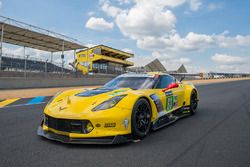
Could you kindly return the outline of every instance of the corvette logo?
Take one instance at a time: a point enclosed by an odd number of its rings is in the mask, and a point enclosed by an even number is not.
[[[59,107],[59,111],[65,110],[67,107]]]

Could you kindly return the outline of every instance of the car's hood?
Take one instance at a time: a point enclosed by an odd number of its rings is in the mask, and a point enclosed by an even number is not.
[[[72,93],[68,93],[64,95],[59,96],[59,97],[54,99],[52,103],[48,105],[45,111],[45,114],[47,114],[51,116],[61,117],[65,117],[69,118],[73,117],[75,118],[79,117],[79,119],[83,115],[90,112],[95,113],[91,111],[94,107],[107,100],[115,96],[125,94],[132,89],[126,88],[118,89],[114,90],[101,88],[96,88],[98,89],[87,90],[79,92],[73,91]]]

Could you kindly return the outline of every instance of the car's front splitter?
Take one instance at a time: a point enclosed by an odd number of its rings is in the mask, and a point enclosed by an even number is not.
[[[44,131],[42,127],[43,126],[39,126],[37,130],[37,135],[44,137],[48,139],[58,141],[63,143],[80,144],[118,144],[125,143],[131,141],[132,141],[132,139],[130,135],[123,135],[106,137],[90,138],[71,138],[67,136],[61,135],[48,131]]]

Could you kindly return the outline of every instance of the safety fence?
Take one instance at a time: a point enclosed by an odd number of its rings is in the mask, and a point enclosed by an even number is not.
[[[12,72],[14,74],[23,73],[24,78],[25,76],[26,78],[27,74],[32,73],[40,75],[50,75],[50,73],[55,74],[72,74],[72,72],[74,72],[73,68],[68,67],[66,63],[64,62],[60,63],[52,61],[37,58],[28,56],[23,56],[7,54],[3,54],[1,63],[1,72],[4,73]]]

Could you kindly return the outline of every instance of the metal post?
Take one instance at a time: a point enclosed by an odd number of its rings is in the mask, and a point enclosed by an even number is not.
[[[47,71],[47,65],[48,59],[46,59],[45,64],[45,78],[47,78],[47,73],[48,69]]]
[[[61,57],[62,61],[62,78],[63,76],[63,70],[64,66],[63,68],[64,62],[63,58],[64,60],[64,41],[63,39],[62,48],[62,53]]]
[[[27,60],[28,60],[30,55],[26,55],[25,62],[25,76],[26,78],[26,74],[28,70],[27,67]]]
[[[76,50],[74,50],[74,62],[76,58]]]
[[[73,74],[74,72],[76,77],[77,77],[77,73],[76,64],[76,50],[74,50],[74,59],[72,65],[73,63]]]
[[[25,53],[25,45],[24,47],[23,54],[25,59],[24,66],[24,77],[26,77],[26,67],[27,59]]]
[[[51,64],[53,61],[53,52],[51,52]]]
[[[0,55],[0,72],[2,69],[2,61],[3,47],[3,37],[4,29],[4,25],[2,22],[1,36],[1,42],[0,46],[1,44]]]

